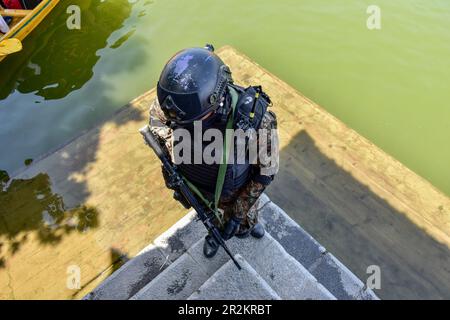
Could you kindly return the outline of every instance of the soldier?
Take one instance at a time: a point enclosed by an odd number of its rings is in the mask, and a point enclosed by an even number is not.
[[[183,50],[174,55],[166,64],[160,76],[157,86],[157,97],[150,107],[150,129],[158,138],[161,145],[176,165],[178,171],[190,184],[192,190],[206,205],[216,203],[218,208],[215,223],[221,231],[225,241],[235,236],[243,239],[250,235],[256,238],[262,238],[266,232],[258,220],[257,203],[260,196],[273,179],[278,170],[278,146],[276,132],[277,123],[275,113],[266,109],[271,105],[270,98],[258,87],[244,88],[233,84],[230,70],[215,53],[211,44],[203,48],[192,48]],[[180,142],[175,133],[180,129],[195,135],[195,126],[201,123],[201,134],[210,129],[217,129],[225,134],[226,129],[241,129],[245,132],[256,131],[256,139],[247,139],[248,143],[261,143],[261,128],[266,134],[266,143],[262,143],[264,150],[258,150],[258,159],[252,162],[248,155],[243,162],[236,161],[236,150],[230,150],[228,156],[233,155],[235,161],[208,164],[204,161],[192,163],[179,163],[175,157],[174,150]],[[207,258],[215,256],[219,246],[211,235],[206,235],[203,251]],[[198,151],[191,147],[191,160],[195,158],[195,152],[203,152],[206,146],[204,141]],[[189,206],[175,189],[174,198],[188,208]],[[163,174],[168,188],[169,186],[167,174],[163,168]]]

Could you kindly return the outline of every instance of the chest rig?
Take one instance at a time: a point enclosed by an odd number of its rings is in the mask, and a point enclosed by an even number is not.
[[[227,122],[232,118],[232,129],[242,129],[244,132],[251,129],[258,130],[261,124],[264,115],[267,109],[271,104],[270,98],[263,92],[260,86],[252,86],[245,88],[234,85],[228,85],[228,92],[231,97],[231,105],[217,110],[218,115],[221,119],[215,127],[220,130],[224,136]],[[221,191],[221,195],[226,197],[232,195],[234,191],[240,188],[247,182],[250,177],[252,169],[250,162],[246,159],[245,163],[236,163],[228,164],[220,177],[220,164],[207,164],[203,163],[199,164],[179,164],[178,169],[183,176],[187,179],[209,200],[213,200],[215,196],[214,191],[217,190],[217,185],[220,180],[223,185]],[[236,147],[233,153],[228,157],[236,156]],[[203,149],[208,145],[205,142]]]
[[[234,128],[246,131],[250,129],[258,130],[261,124],[264,115],[271,103],[269,96],[263,92],[261,86],[250,86],[245,88],[234,85],[231,87],[238,92],[239,96],[237,101],[235,118],[234,121]]]

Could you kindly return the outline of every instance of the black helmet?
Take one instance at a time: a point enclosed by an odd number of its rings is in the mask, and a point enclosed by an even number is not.
[[[203,48],[191,48],[182,50],[173,56],[166,64],[160,76],[157,87],[157,95],[160,106],[169,121],[179,125],[185,125],[200,119],[211,111],[217,110],[225,93],[227,83],[232,83],[231,73],[229,69],[218,56],[214,53],[214,49],[210,44]]]

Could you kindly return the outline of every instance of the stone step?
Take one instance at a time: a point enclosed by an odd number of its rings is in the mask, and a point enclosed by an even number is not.
[[[137,256],[130,260],[110,276],[91,292],[82,299],[87,300],[126,300],[138,292],[143,287],[150,282],[168,266],[172,262],[166,259],[160,249],[151,244],[139,253]]]
[[[183,254],[195,243],[206,235],[206,230],[201,222],[197,220],[195,211],[191,211],[157,238],[149,245],[110,276],[91,292],[83,298],[87,300],[126,300],[133,296],[141,289],[150,282]]]
[[[283,299],[287,300],[291,299],[302,300],[310,299],[319,300],[332,300],[336,298],[313,277],[299,262],[289,255],[279,243],[267,232],[264,237],[260,239],[249,237],[244,240],[234,238],[229,242],[229,246],[232,251],[241,254],[275,291]]]
[[[335,257],[322,246],[310,235],[294,221],[280,208],[275,204],[264,194],[261,197],[262,208],[259,211],[260,220],[268,231],[279,244],[283,246],[287,253],[299,262],[334,296],[339,300],[377,300],[378,298],[372,290],[367,288],[362,281],[358,278]]]
[[[195,243],[206,236],[206,230],[202,223],[197,218],[196,212],[192,210],[176,223],[157,238],[149,245],[110,276],[91,292],[84,297],[85,300],[124,300],[128,299],[135,294],[184,253]]]
[[[320,284],[298,261],[293,258],[272,238],[270,234],[266,234],[261,240],[250,237],[243,239],[234,238],[226,242],[233,253],[242,255],[259,275],[283,299],[334,299],[333,295]],[[220,269],[225,264],[231,260],[221,247],[214,258],[208,259],[203,254],[203,238],[199,241],[162,273],[135,295],[132,299],[185,299],[189,296]]]
[[[221,248],[214,259],[206,259],[202,253],[203,239],[206,234],[206,230],[200,221],[196,221],[196,213],[191,211],[135,257],[129,261],[83,299],[129,299],[150,283],[175,262],[195,267],[196,270],[186,269],[181,274],[185,277],[173,278],[173,283],[167,285],[166,292],[161,294],[173,299],[185,299],[192,293],[186,293],[186,289],[195,290],[229,260]],[[268,247],[278,253],[283,251],[275,250],[277,246],[281,247],[288,257],[286,261],[296,261],[301,266],[290,270],[297,270],[305,269],[314,276],[306,278],[319,295],[315,296],[309,292],[310,298],[319,298],[326,299],[335,297],[339,299],[378,299],[372,291],[364,287],[363,283],[305,231],[299,226],[282,210],[270,201],[266,195],[262,195],[258,204],[261,220],[269,234],[275,239]],[[242,246],[242,240],[235,238],[227,242],[232,252],[242,254],[270,285],[271,275],[263,272],[248,252],[260,252],[247,246]],[[293,299],[301,295],[301,290],[308,292],[307,287],[296,286],[296,294],[281,291],[284,287],[275,283],[271,285],[283,299]],[[275,270],[282,270],[281,267],[271,266]],[[319,282],[320,286],[314,284],[315,279]],[[303,294],[303,298],[308,299],[307,295]],[[303,270],[302,275],[309,274]],[[182,261],[176,262],[182,257]],[[184,290],[179,289],[186,286]],[[199,275],[203,280],[199,280]]]
[[[207,280],[210,276],[199,263],[192,258],[188,253],[185,253],[174,262],[165,270],[161,273],[131,298],[133,300],[185,300]]]
[[[187,299],[192,300],[281,300],[279,296],[242,256],[238,254],[234,256],[242,268],[239,272],[231,259],[226,263],[215,273],[197,290]]]
[[[334,299],[333,295],[325,288],[296,260],[287,253],[284,249],[270,234],[267,233],[262,239],[257,239],[250,237],[243,239],[233,238],[226,243],[233,254],[241,254],[246,260],[258,273],[278,294],[283,299]],[[224,264],[230,259],[221,247],[216,255],[211,259],[206,258],[203,254],[203,240],[201,240],[188,250],[188,254],[201,266],[207,274],[212,275]]]

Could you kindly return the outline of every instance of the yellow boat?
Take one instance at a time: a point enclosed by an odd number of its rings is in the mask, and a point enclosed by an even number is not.
[[[9,16],[13,18],[12,22],[10,25],[10,30],[5,34],[0,33],[0,45],[3,40],[12,39],[16,39],[22,41],[36,28],[53,8],[58,4],[59,0],[43,0],[32,10],[18,10],[6,9],[0,8],[0,15],[4,17]],[[7,54],[5,55],[0,55],[0,62],[9,55]]]

